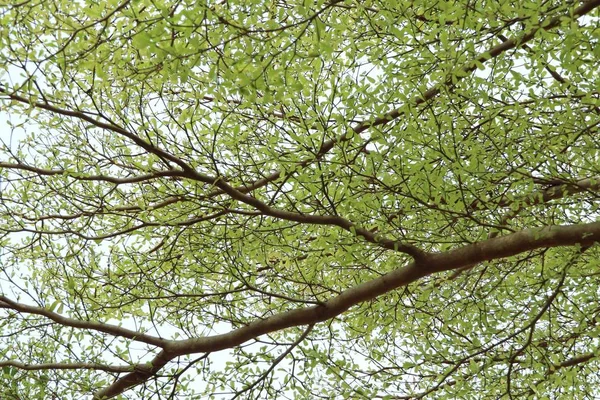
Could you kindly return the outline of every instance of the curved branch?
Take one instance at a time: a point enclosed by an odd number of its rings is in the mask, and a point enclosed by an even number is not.
[[[306,215],[273,208],[256,198],[247,194],[250,190],[241,191],[227,183],[224,177],[212,177],[197,171],[179,158],[147,142],[136,135],[116,125],[102,122],[94,119],[84,112],[62,109],[45,102],[36,102],[0,87],[0,93],[7,95],[10,99],[31,105],[51,112],[84,120],[100,128],[109,130],[126,137],[145,150],[162,158],[170,161],[182,168],[182,176],[215,186],[234,199],[254,207],[268,216],[280,219],[310,224],[331,225],[340,227],[384,248],[405,253],[419,261],[426,257],[426,253],[413,245],[396,240],[382,238],[369,230],[357,226],[345,218],[334,216]],[[418,106],[427,102],[437,96],[443,88],[451,88],[475,70],[478,65],[496,57],[531,40],[540,29],[549,30],[559,25],[564,17],[556,16],[541,23],[518,39],[510,39],[490,49],[448,75],[446,80],[428,90],[414,100],[414,105]],[[404,115],[405,108],[395,108],[381,117],[358,124],[351,130],[357,135],[373,126],[384,125]],[[591,11],[600,5],[600,0],[590,0],[568,14],[568,18],[577,18]],[[332,148],[338,142],[350,139],[345,134],[340,137],[323,143],[315,158],[319,159]],[[270,175],[277,179],[281,174],[281,170]]]
[[[255,208],[268,216],[285,220],[311,224],[336,226],[362,237],[369,242],[380,246],[384,248],[405,253],[417,260],[423,258],[425,253],[413,245],[390,239],[382,238],[369,230],[357,226],[347,219],[337,216],[306,215],[274,208],[254,197],[241,192],[226,182],[223,177],[213,177],[197,171],[179,158],[145,141],[136,135],[118,126],[98,121],[83,112],[63,109],[51,105],[47,103],[33,102],[29,99],[9,92],[0,86],[0,93],[6,93],[10,99],[24,103],[31,104],[36,107],[55,113],[81,119],[91,123],[100,128],[110,130],[128,138],[148,152],[170,161],[180,166],[182,170],[178,172],[177,176],[186,177],[193,180],[217,187],[232,198]]]
[[[150,153],[164,159],[172,162],[180,167],[184,170],[190,166],[177,157],[145,141],[135,134],[115,124],[103,122],[95,119],[87,113],[80,111],[75,111],[58,107],[46,102],[42,102],[36,101],[32,98],[24,97],[13,92],[0,85],[0,93],[4,94],[11,100],[15,101],[56,114],[76,118],[89,123],[101,129],[108,130],[126,137],[134,143]]]

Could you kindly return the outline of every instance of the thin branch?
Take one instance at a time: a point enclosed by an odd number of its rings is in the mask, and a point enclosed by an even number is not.
[[[55,114],[76,118],[87,122],[99,128],[119,134],[126,137],[139,146],[148,152],[161,158],[172,162],[185,170],[191,168],[179,158],[145,141],[135,134],[128,131],[122,127],[112,123],[103,122],[96,119],[84,112],[61,108],[50,104],[50,103],[35,101],[31,98],[25,97],[17,94],[1,86],[0,87],[0,93],[4,94],[10,99],[21,103],[28,104],[33,107],[45,110]],[[211,177],[204,176],[207,181],[211,181]]]
[[[48,214],[33,218],[26,215],[15,212],[13,214],[29,221],[40,221],[52,219],[63,220],[70,220],[98,215],[109,215],[115,213],[130,213],[144,211],[153,211],[180,202],[189,201],[193,200],[186,196],[173,196],[154,204],[149,204],[147,207],[143,208],[137,205],[133,206],[120,206],[112,208],[103,207],[92,211],[84,211],[77,213],[65,215],[57,214]]]
[[[329,225],[334,225],[362,237],[369,242],[391,250],[402,252],[409,255],[418,261],[425,258],[426,254],[416,246],[396,240],[383,238],[368,230],[357,226],[347,219],[336,216],[307,215],[276,209],[253,197],[229,185],[223,177],[212,177],[197,171],[179,158],[145,141],[138,136],[116,125],[101,122],[80,111],[65,110],[47,103],[35,102],[0,87],[0,93],[4,93],[11,99],[59,114],[75,117],[89,122],[98,127],[112,131],[128,138],[136,144],[149,152],[174,163],[181,167],[185,177],[215,186],[234,199],[254,207],[268,216],[280,219],[310,224]],[[433,87],[413,101],[416,106],[424,104],[438,95],[444,87],[448,88],[453,87],[461,80],[477,69],[477,65],[496,57],[531,40],[540,29],[549,30],[559,25],[563,17],[556,16],[525,33],[521,38],[508,40],[479,55],[476,59],[449,74],[445,81]],[[352,129],[357,135],[373,126],[384,125],[404,115],[405,108],[397,108],[376,119],[360,123]],[[589,12],[600,5],[600,0],[590,0],[574,10],[570,16],[576,18]],[[348,139],[344,133],[340,138],[323,143],[315,159],[319,159],[332,148],[336,142]],[[274,173],[278,177],[281,171]]]
[[[543,190],[534,192],[520,200],[506,201],[500,203],[499,207],[508,207],[513,204],[518,203],[518,207],[513,208],[501,220],[500,225],[504,225],[519,214],[524,208],[547,203],[553,200],[560,199],[568,196],[586,191],[596,191],[600,190],[600,177],[593,177],[580,180],[573,183],[566,183],[550,187]],[[498,236],[498,232],[493,232],[490,237]]]
[[[243,394],[251,390],[258,384],[265,379],[284,358],[294,350],[308,335],[312,331],[314,324],[308,326],[301,336],[293,343],[279,356],[273,361],[271,365],[260,377],[247,387],[236,393],[232,399],[236,399]]]
[[[367,241],[387,249],[405,253],[417,260],[423,258],[425,253],[413,245],[396,240],[381,237],[373,232],[361,227],[342,217],[327,215],[310,215],[281,210],[271,207],[255,197],[242,193],[227,183],[223,177],[212,177],[197,171],[179,158],[145,141],[136,135],[118,126],[101,122],[94,119],[82,112],[63,109],[44,103],[36,102],[32,103],[30,99],[11,93],[0,87],[0,93],[6,93],[9,98],[55,113],[85,120],[101,128],[109,130],[126,137],[150,153],[175,163],[183,169],[176,175],[217,187],[232,198],[255,208],[265,215],[280,219],[310,224],[337,226],[358,236],[362,237]]]

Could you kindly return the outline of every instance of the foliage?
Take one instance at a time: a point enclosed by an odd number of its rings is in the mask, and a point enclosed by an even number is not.
[[[4,3],[0,9],[0,103],[5,121],[0,136],[0,263],[0,398],[7,399],[324,398],[380,399],[446,398],[589,398],[598,386],[600,318],[598,190],[600,186],[600,74],[600,1],[322,1],[67,1],[29,0]]]

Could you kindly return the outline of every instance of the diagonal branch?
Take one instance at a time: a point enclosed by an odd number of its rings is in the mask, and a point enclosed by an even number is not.
[[[154,154],[161,158],[172,162],[180,167],[184,170],[190,168],[188,165],[179,158],[159,148],[152,144],[145,141],[135,134],[115,124],[103,122],[94,118],[87,113],[77,110],[77,111],[61,108],[46,102],[35,101],[34,99],[19,95],[11,91],[0,85],[0,92],[6,96],[11,100],[26,104],[36,108],[48,111],[55,114],[62,115],[78,119],[89,123],[101,129],[111,131],[126,137],[140,147],[152,154]]]
[[[534,38],[539,29],[549,30],[559,26],[564,16],[558,16],[542,22],[537,26],[516,39],[508,39],[484,52],[471,61],[449,74],[443,82],[437,84],[412,100],[411,105],[416,106],[424,105],[439,95],[444,88],[451,89],[477,69],[477,64],[482,64],[499,56],[510,50],[523,46]],[[405,115],[406,107],[400,107],[387,112],[384,116],[358,123],[352,129],[351,135],[359,134],[374,126],[381,126],[393,121]],[[314,156],[297,163],[297,167],[303,168],[312,163],[319,160],[337,144],[349,140],[352,136],[344,134],[339,137],[324,142]],[[243,193],[247,193],[262,187],[282,177],[283,171],[279,170],[271,173],[263,178],[245,186],[236,187],[237,190]],[[600,5],[600,0],[592,0],[585,3],[565,16],[571,18],[576,19],[590,12]],[[213,195],[217,195],[223,192],[215,191]]]
[[[247,194],[251,189],[247,187],[239,189],[229,185],[223,177],[214,177],[198,172],[181,159],[144,140],[138,136],[117,125],[96,120],[84,112],[63,109],[45,102],[36,102],[0,87],[0,93],[7,95],[10,99],[31,105],[51,112],[84,120],[100,128],[112,131],[128,138],[145,150],[177,165],[182,169],[182,175],[194,180],[213,185],[234,199],[254,207],[265,215],[280,219],[310,224],[337,226],[363,238],[367,241],[387,249],[402,252],[409,255],[418,261],[424,258],[427,254],[415,246],[396,240],[383,238],[368,230],[358,226],[343,217],[327,215],[308,215],[276,209],[254,197]],[[556,16],[541,23],[518,39],[509,39],[481,54],[475,59],[449,74],[444,82],[433,87],[415,99],[413,104],[418,106],[427,102],[437,96],[443,88],[451,88],[475,70],[478,64],[485,62],[532,40],[540,29],[548,30],[558,26],[564,17]],[[376,119],[361,123],[354,127],[352,131],[357,134],[362,132],[373,126],[384,125],[404,115],[406,108],[397,108]],[[568,16],[573,19],[586,14],[600,5],[600,0],[590,0],[571,12]],[[338,142],[350,139],[345,134],[341,137],[324,143],[315,158],[319,159],[325,154]],[[270,175],[277,179],[281,174],[281,170]],[[307,165],[311,161],[305,160]]]
[[[312,324],[307,327],[299,338],[293,343],[279,356],[275,359],[267,370],[256,380],[245,388],[241,390],[236,393],[232,400],[237,398],[243,394],[251,390],[262,381],[264,381],[266,378],[282,360],[296,348],[308,335],[312,330],[315,324]]]

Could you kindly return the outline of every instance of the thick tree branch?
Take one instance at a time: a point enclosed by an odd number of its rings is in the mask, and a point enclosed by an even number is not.
[[[153,359],[150,363],[146,364],[146,370],[144,371],[139,370],[128,374],[118,379],[112,384],[94,394],[92,400],[107,400],[120,394],[132,387],[136,386],[146,381],[153,376],[170,361],[177,356],[172,356],[163,350]]]
[[[151,362],[152,370],[144,372],[138,371],[130,373],[96,394],[93,400],[98,400],[113,397],[134,386],[144,382],[153,375],[170,360],[178,356],[194,353],[213,352],[234,347],[259,336],[296,326],[310,325],[336,317],[355,305],[370,300],[429,275],[436,273],[474,265],[486,261],[509,257],[540,248],[547,248],[567,246],[575,246],[588,247],[600,241],[600,221],[590,224],[558,226],[530,229],[466,246],[442,253],[431,254],[420,262],[414,262],[373,280],[363,283],[345,291],[321,305],[298,309],[278,314],[263,320],[256,321],[244,327],[225,334],[173,342],[168,342],[161,353]]]
[[[167,149],[159,148],[164,144],[153,145],[153,141],[117,125],[102,116],[79,110],[73,104],[60,108],[65,102],[48,101],[39,90],[43,101],[35,101],[33,93],[29,99],[0,85],[0,96],[60,115],[81,120],[127,138],[126,145],[135,144],[149,153],[159,156],[167,165],[167,169],[176,171],[183,178],[192,180],[212,195],[227,195],[265,216],[280,220],[294,221],[306,225],[310,224],[334,226],[344,229],[374,244],[411,255],[414,261],[376,279],[357,285],[322,303],[281,313],[249,324],[226,334],[176,341],[165,340],[111,325],[67,318],[43,308],[25,305],[0,296],[0,307],[46,317],[58,324],[79,329],[90,329],[110,335],[128,338],[154,346],[158,353],[152,362],[127,373],[93,396],[96,400],[114,397],[134,386],[145,383],[175,358],[193,353],[207,353],[234,347],[261,336],[297,326],[308,326],[337,317],[352,307],[438,272],[467,268],[488,260],[495,260],[522,254],[536,249],[569,246],[589,247],[600,241],[600,222],[566,226],[552,226],[530,229],[472,244],[442,253],[428,254],[412,245],[381,237],[338,215],[309,215],[292,211],[298,208],[279,209],[260,199],[260,194],[250,195],[253,190],[279,178],[282,172],[275,172],[247,186],[235,187],[232,179],[204,174]],[[317,152],[297,165],[304,167],[316,160],[322,159],[337,143],[350,140],[360,133],[374,126],[387,124],[404,116],[408,109],[423,105],[446,91],[450,92],[458,82],[473,73],[478,66],[534,39],[539,31],[562,26],[600,6],[600,0],[589,0],[584,2],[571,2],[559,8],[569,10],[558,16],[556,10],[549,14],[535,28],[521,33],[517,39],[507,39],[441,78],[439,83],[403,106],[371,120],[360,123],[343,135],[324,143]],[[538,194],[523,202],[523,206],[532,206],[569,194],[569,187],[558,191]],[[436,236],[433,229],[422,228],[413,219],[414,231]],[[597,180],[589,182],[589,190],[597,190]],[[570,166],[569,160],[563,160],[563,165]],[[425,216],[421,222],[426,226],[428,221]],[[42,174],[51,170],[40,170],[38,174]],[[177,32],[173,31],[173,42]],[[237,184],[244,181],[241,177]]]

